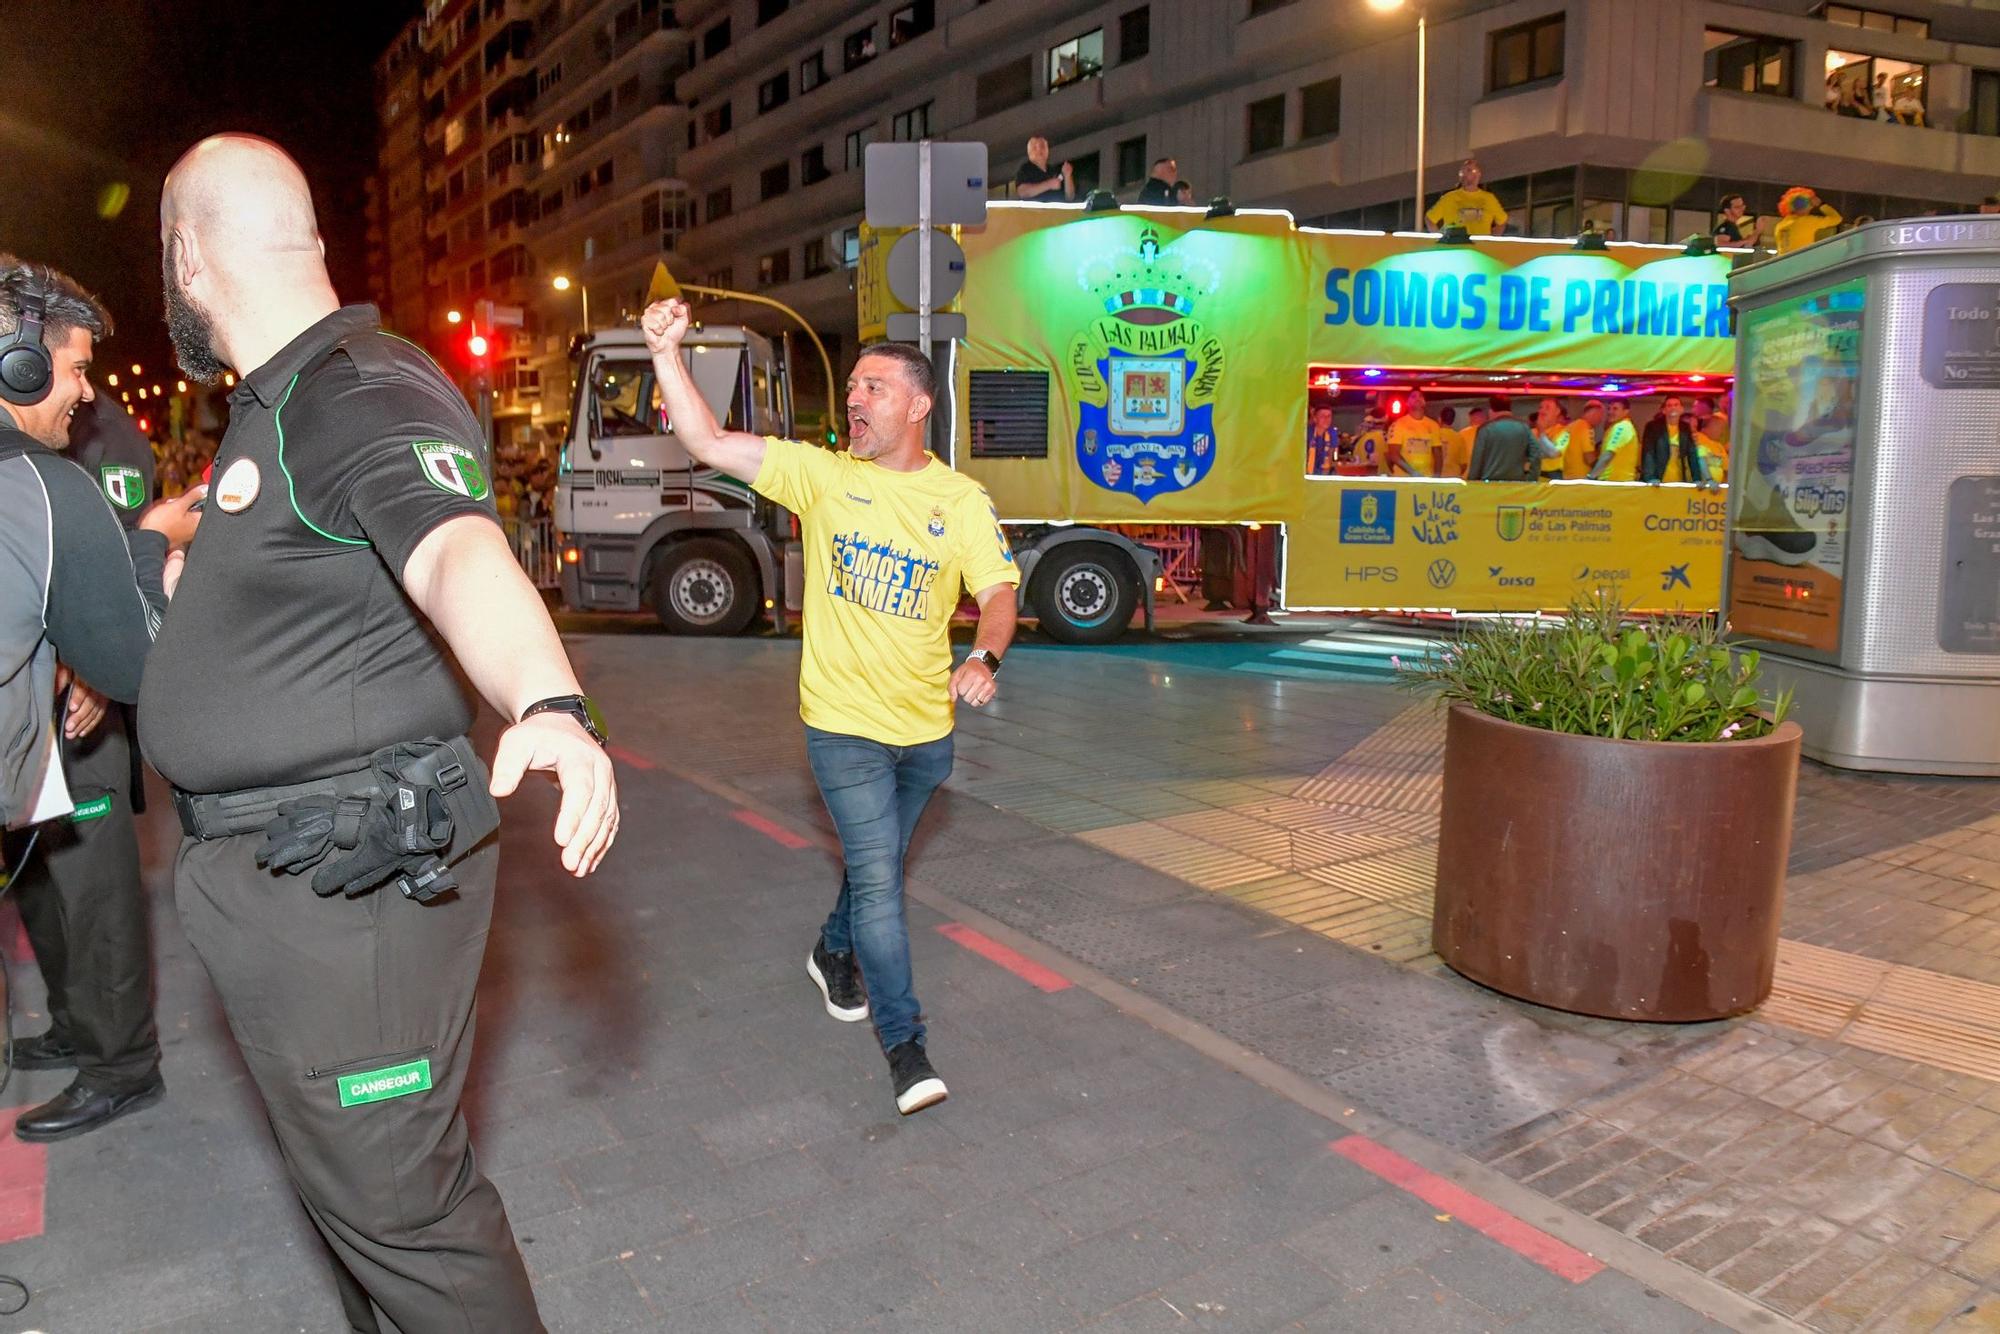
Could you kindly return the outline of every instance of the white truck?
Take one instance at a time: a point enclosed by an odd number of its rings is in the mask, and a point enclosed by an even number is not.
[[[577,611],[653,611],[671,633],[720,636],[742,633],[767,610],[781,633],[801,605],[803,559],[792,514],[753,492],[746,482],[697,464],[663,424],[651,363],[637,328],[597,329],[572,348],[576,387],[558,477],[555,507],[562,601]],[[1024,612],[1062,643],[1102,643],[1118,637],[1141,610],[1150,630],[1160,558],[1151,548],[1112,531],[1077,524],[1006,524],[1024,583]],[[703,325],[690,334],[684,349],[694,380],[717,418],[731,428],[787,437],[795,436],[790,378],[780,348],[762,334],[732,325]]]

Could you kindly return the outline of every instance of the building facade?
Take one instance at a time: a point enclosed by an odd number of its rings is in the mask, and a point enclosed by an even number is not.
[[[1417,42],[1411,9],[1382,13],[1362,0],[515,0],[434,0],[421,26],[425,333],[435,349],[455,336],[444,315],[486,299],[524,312],[495,352],[499,415],[547,428],[567,413],[566,342],[571,331],[636,315],[655,261],[665,258],[680,280],[756,292],[791,306],[825,336],[837,361],[852,352],[864,148],[871,142],[936,138],[987,142],[996,197],[1006,195],[1031,135],[1050,139],[1054,163],[1071,162],[1080,197],[1095,187],[1132,202],[1156,159],[1170,156],[1198,200],[1284,208],[1319,226],[1408,227],[1415,211]],[[1461,159],[1476,155],[1518,234],[1569,236],[1587,223],[1627,240],[1667,240],[1709,230],[1720,198],[1738,191],[1766,215],[1787,186],[1808,183],[1850,219],[1974,207],[2000,183],[2000,14],[1976,0],[1881,0],[1888,8],[1783,0],[1427,0],[1426,201],[1453,185]],[[408,264],[408,194],[383,185],[384,273]],[[735,302],[704,313],[784,334],[788,321],[767,309]],[[800,403],[817,401],[817,359],[794,356]]]
[[[371,298],[380,309],[385,326],[411,337],[422,337],[425,327],[426,293],[423,215],[424,189],[421,21],[412,19],[375,63],[374,76],[379,131],[377,169],[367,182],[367,265]]]
[[[1304,222],[1382,228],[1410,225],[1415,184],[1416,36],[1410,9],[1384,14],[1356,0],[681,0],[678,15],[693,41],[677,93],[692,117],[679,173],[697,200],[695,226],[679,242],[681,276],[761,291],[792,304],[823,329],[850,336],[855,325],[849,279],[862,203],[860,157],[867,142],[924,138],[986,141],[996,195],[1004,195],[1032,134],[1050,138],[1053,162],[1071,162],[1080,194],[1102,187],[1131,202],[1158,157],[1172,156],[1198,199],[1288,208]],[[1969,4],[1907,0],[1886,11],[1791,0],[1428,0],[1427,197],[1452,186],[1460,159],[1477,155],[1519,233],[1572,236],[1586,219],[1624,239],[1661,240],[1709,230],[1719,196],[1740,190],[1766,214],[1787,185],[1810,183],[1847,216],[1885,216],[1976,205],[2000,179],[2000,14]],[[1887,88],[1885,120],[1829,107],[1837,83]]]

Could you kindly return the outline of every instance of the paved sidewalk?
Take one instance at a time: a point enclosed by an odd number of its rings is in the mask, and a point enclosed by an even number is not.
[[[963,719],[950,810],[991,804],[1023,821],[1005,843],[985,847],[945,832],[921,846],[915,879],[1120,980],[1348,1102],[1491,1165],[1566,1209],[1783,1315],[1820,1329],[2000,1329],[2000,990],[1989,981],[2000,950],[2000,784],[1859,776],[1809,766],[1804,776],[1779,991],[1760,1016],[1724,1025],[1636,1026],[1562,1016],[1503,999],[1448,974],[1427,948],[1441,730],[1430,708],[1393,688],[1322,684],[1195,667],[1172,645],[1102,652],[1017,648],[1001,705]],[[786,758],[782,733],[688,720],[705,761],[786,807],[808,807],[811,788]],[[782,709],[786,646],[739,668],[741,699]],[[1343,950],[1300,955],[1308,938],[1339,942]],[[600,662],[618,672],[624,645],[605,644]],[[1249,928],[1239,905],[1268,916]]]
[[[481,1054],[472,1100],[480,1159],[504,1193],[553,1331],[1206,1329],[1680,1331],[1726,1328],[1394,1151],[1389,1129],[1246,1079],[1228,1053],[1112,1003],[1117,985],[969,912],[981,935],[921,902],[911,911],[918,972],[951,1102],[912,1119],[897,1118],[870,1033],[826,1018],[801,967],[836,874],[814,831],[817,807],[766,799],[799,796],[797,723],[744,693],[752,680],[771,685],[795,647],[627,642],[640,667],[584,649],[586,678],[620,720],[626,828],[608,873],[582,886],[559,875],[544,833],[554,802],[540,790],[510,802],[504,881],[481,999]],[[0,1324],[9,1331],[324,1331],[341,1323],[319,1246],[291,1196],[204,977],[181,938],[166,892],[172,820],[158,803],[145,825],[159,936],[168,1100],[111,1128],[34,1154],[0,1151],[0,1220],[19,1238],[0,1246],[0,1268],[29,1282],[34,1304]],[[1108,856],[961,796],[944,804],[919,857],[935,869],[1003,848],[1086,870]],[[1147,881],[1049,872],[1049,891],[1149,902]],[[8,1100],[25,1106],[60,1089],[62,1072],[17,1073]],[[35,1031],[36,982],[22,967],[15,1023]],[[699,742],[730,715],[733,750]],[[1308,936],[1298,948],[1332,960],[1348,951]],[[1263,919],[1232,904],[1213,907],[1257,932]],[[740,780],[763,792],[739,802],[716,794]],[[1000,948],[1007,938],[1037,952],[1040,969]]]

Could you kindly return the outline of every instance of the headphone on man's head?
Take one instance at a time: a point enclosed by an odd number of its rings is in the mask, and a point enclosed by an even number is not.
[[[41,290],[25,284],[18,295],[19,317],[16,329],[0,341],[0,399],[21,406],[32,406],[44,400],[50,391],[54,369],[52,357],[44,345],[45,299]]]

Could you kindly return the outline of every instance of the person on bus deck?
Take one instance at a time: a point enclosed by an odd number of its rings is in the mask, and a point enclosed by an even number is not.
[[[1580,414],[1569,424],[1563,443],[1561,477],[1566,480],[1580,480],[1589,476],[1604,418],[1604,405],[1601,400],[1591,399],[1586,401]]]
[[[1027,140],[1026,158],[1014,176],[1015,196],[1017,200],[1050,203],[1072,200],[1075,195],[1072,162],[1064,161],[1058,169],[1049,166],[1050,146],[1046,137],[1036,135]]]
[[[1380,472],[1386,452],[1386,404],[1383,396],[1377,396],[1368,407],[1355,446],[1354,461],[1363,465],[1371,472]]]
[[[1742,194],[1731,194],[1725,197],[1712,234],[1717,246],[1740,247],[1756,247],[1761,240],[1762,224],[1758,219],[1748,214],[1747,202]]]
[[[1788,189],[1780,199],[1778,209],[1780,220],[1774,225],[1772,241],[1777,252],[1782,255],[1809,246],[1836,230],[1844,219],[1839,212],[1823,202],[1811,188],[1801,186]]]
[[[1542,480],[1555,480],[1561,477],[1569,420],[1562,402],[1552,395],[1541,398],[1534,422],[1534,430],[1538,440],[1540,463],[1539,474]]]
[[[1726,456],[1729,446],[1730,420],[1727,414],[1726,405],[1719,405],[1718,400],[1710,397],[1703,397],[1696,400],[1694,405],[1695,429],[1698,439],[1709,441]]]
[[[1456,428],[1456,409],[1448,406],[1439,410],[1438,419],[1440,424],[1443,455],[1443,464],[1440,476],[1461,479],[1465,477],[1470,456],[1471,440],[1470,432],[1462,432]]]
[[[1464,226],[1471,236],[1500,235],[1507,222],[1508,214],[1495,195],[1481,187],[1482,171],[1477,159],[1467,158],[1461,166],[1458,186],[1442,195],[1424,217],[1435,230],[1454,223]]]
[[[1444,449],[1443,444],[1444,429],[1439,422],[1428,416],[1426,400],[1421,390],[1412,390],[1406,399],[1404,415],[1394,422],[1388,433],[1384,472],[1390,475],[1406,475],[1416,477],[1436,477],[1442,474]]]
[[[1651,483],[1705,482],[1705,477],[1699,459],[1693,426],[1685,412],[1683,399],[1677,395],[1669,395],[1662,400],[1660,413],[1647,423],[1641,437],[1640,480]]]
[[[1333,409],[1331,404],[1321,403],[1312,407],[1307,435],[1307,471],[1309,475],[1323,476],[1336,474],[1339,451],[1339,434],[1333,423]]]
[[[1639,445],[1637,432],[1630,419],[1630,403],[1623,399],[1613,399],[1608,406],[1609,424],[1604,434],[1602,446],[1589,474],[1589,479],[1624,482],[1637,481],[1639,474]]]
[[[1143,184],[1135,202],[1140,205],[1171,205],[1175,203],[1175,186],[1178,181],[1178,167],[1176,159],[1169,157],[1160,157],[1153,162],[1148,179]]]
[[[1528,423],[1513,415],[1511,398],[1504,395],[1495,395],[1488,399],[1492,418],[1479,428],[1474,444],[1468,475],[1469,480],[1514,482],[1534,480],[1539,471],[1539,460],[1544,457],[1546,448]]]

